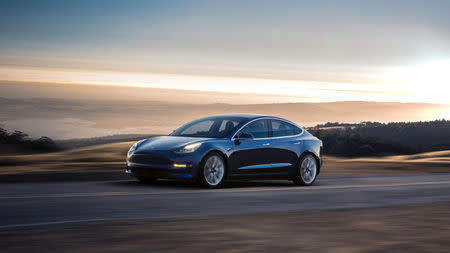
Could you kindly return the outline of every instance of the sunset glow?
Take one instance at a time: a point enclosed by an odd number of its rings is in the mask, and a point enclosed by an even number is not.
[[[105,85],[158,88],[181,90],[222,92],[289,96],[294,98],[299,97],[298,101],[309,102],[356,101],[405,102],[450,103],[446,96],[449,92],[449,76],[446,70],[448,66],[443,63],[436,63],[436,65],[421,65],[408,68],[403,68],[390,74],[392,79],[387,81],[395,82],[399,84],[368,84],[350,83],[267,79],[189,75],[153,73],[125,72],[48,69],[24,68],[0,68],[0,79],[8,81],[20,81],[93,85]],[[428,86],[423,84],[430,83]]]
[[[396,82],[405,87],[409,91],[410,91],[423,101],[427,101],[431,103],[450,103],[449,93],[450,95],[450,60],[442,60],[438,61],[431,61],[418,64],[410,65],[400,68],[392,72],[391,78]]]

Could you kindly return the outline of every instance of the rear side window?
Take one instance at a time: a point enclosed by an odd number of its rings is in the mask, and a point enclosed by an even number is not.
[[[225,136],[231,133],[231,132],[240,122],[236,120],[226,119],[224,120],[223,120],[219,127],[218,131],[221,136]]]
[[[250,123],[241,130],[240,133],[245,133],[250,135],[254,138],[267,138],[269,133],[268,122],[267,120],[257,120]]]
[[[301,129],[296,126],[286,122],[279,120],[271,120],[271,124],[273,137],[278,137],[296,135],[300,133],[301,133]]]

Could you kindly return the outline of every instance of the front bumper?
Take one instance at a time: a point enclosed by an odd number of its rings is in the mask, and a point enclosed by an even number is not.
[[[171,166],[165,166],[146,164],[139,164],[127,162],[125,173],[131,176],[138,177],[144,177],[165,178],[169,179],[174,178],[193,178],[192,167],[182,168],[178,168]]]
[[[171,178],[193,178],[196,173],[199,161],[196,158],[189,155],[182,155],[165,152],[152,152],[150,153],[142,153],[132,154],[131,156],[127,157],[125,174],[126,173],[131,176],[138,177]]]

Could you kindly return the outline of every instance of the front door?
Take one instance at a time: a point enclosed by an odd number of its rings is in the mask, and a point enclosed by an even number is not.
[[[269,120],[265,119],[262,119],[251,122],[236,134],[237,139],[235,140],[233,150],[229,158],[231,171],[233,175],[253,175],[267,172],[268,167],[270,167],[273,162],[273,153],[271,152],[269,130]]]

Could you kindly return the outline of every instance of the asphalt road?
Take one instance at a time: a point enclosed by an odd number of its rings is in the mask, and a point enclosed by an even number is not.
[[[319,178],[313,187],[298,187],[287,181],[238,182],[230,183],[223,189],[215,190],[199,189],[192,182],[162,181],[152,184],[142,184],[132,179],[124,181],[113,181],[46,183],[0,183],[0,228],[4,229],[81,222],[90,222],[135,219],[161,219],[243,214],[303,211],[313,212],[317,210],[344,208],[377,207],[384,206],[418,204],[446,201],[450,201],[450,173],[444,174],[413,175],[409,176],[329,178]]]

